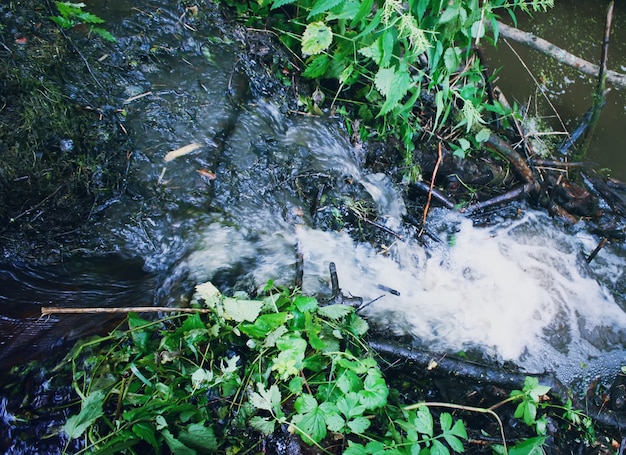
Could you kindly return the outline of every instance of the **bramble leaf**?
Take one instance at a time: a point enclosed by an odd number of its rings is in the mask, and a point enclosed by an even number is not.
[[[328,48],[332,42],[332,31],[324,22],[320,21],[308,24],[302,36],[302,53],[305,55],[314,55],[319,54]]]

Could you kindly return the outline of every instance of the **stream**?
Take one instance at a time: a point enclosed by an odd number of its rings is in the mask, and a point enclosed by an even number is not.
[[[118,40],[110,65],[131,65],[132,71],[118,73],[116,102],[127,110],[125,126],[132,140],[127,192],[96,210],[89,228],[91,243],[108,252],[102,258],[71,251],[52,263],[40,266],[9,262],[0,266],[0,361],[6,366],[49,355],[52,349],[62,357],[69,341],[117,323],[89,315],[38,317],[41,306],[131,306],[186,304],[196,284],[210,280],[225,293],[241,290],[254,294],[271,279],[280,285],[294,286],[299,257],[304,267],[303,292],[325,298],[332,296],[328,264],[335,263],[342,292],[369,303],[362,312],[373,325],[392,335],[410,335],[416,346],[439,354],[477,351],[494,360],[512,362],[527,372],[553,371],[565,384],[582,383],[598,375],[612,376],[626,361],[626,283],[623,244],[609,243],[589,265],[584,259],[601,240],[586,231],[584,220],[572,227],[522,203],[481,225],[457,212],[435,207],[428,216],[426,241],[419,241],[415,227],[405,222],[412,203],[400,185],[385,174],[366,172],[364,150],[352,145],[338,118],[317,118],[286,111],[278,101],[248,86],[239,59],[242,44],[217,37],[221,31],[205,24],[192,31],[181,26],[176,15],[157,2],[149,2],[151,12],[134,10],[130,1],[93,9],[105,19]],[[147,45],[144,33],[158,25],[163,28],[151,45],[164,50],[129,63],[124,56]],[[165,154],[189,144],[197,144],[194,151],[166,162]],[[369,227],[358,215],[366,213],[385,229]]]

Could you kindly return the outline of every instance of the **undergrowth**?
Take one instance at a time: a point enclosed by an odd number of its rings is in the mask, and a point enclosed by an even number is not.
[[[62,429],[70,439],[82,439],[82,453],[170,453],[179,454],[212,453],[250,453],[275,438],[299,439],[299,444],[314,446],[318,453],[342,453],[350,455],[383,454],[416,454],[447,455],[464,452],[468,443],[466,424],[459,416],[471,412],[489,414],[498,421],[503,439],[492,446],[496,453],[528,454],[539,453],[546,438],[543,396],[550,390],[529,377],[522,390],[513,391],[508,399],[489,408],[474,408],[448,403],[402,402],[397,391],[390,388],[381,367],[364,339],[368,326],[353,307],[338,304],[320,305],[316,299],[268,285],[266,298],[251,300],[245,296],[225,297],[210,282],[198,286],[195,301],[198,313],[175,315],[152,321],[129,314],[127,330],[119,329],[107,336],[80,342],[68,356],[72,369],[74,387],[80,398],[81,410],[68,419]],[[534,428],[537,436],[522,441],[514,447],[507,447],[503,427],[494,409],[509,402],[518,403],[514,416]],[[566,406],[562,408],[568,425],[583,427],[584,415]]]
[[[395,137],[402,142],[405,152],[405,179],[416,180],[420,174],[413,161],[414,141],[423,134],[445,139],[457,156],[464,157],[490,137],[484,113],[490,111],[497,116],[506,117],[515,111],[495,101],[487,104],[486,87],[486,71],[475,51],[484,39],[498,41],[498,14],[507,13],[515,20],[517,11],[528,13],[543,11],[553,6],[553,0],[410,0],[406,2],[399,0],[264,0],[245,2],[222,0],[236,9],[239,15],[255,26],[269,26],[299,60],[296,65],[304,77],[314,81],[328,92],[328,96],[313,96],[305,104],[313,112],[319,112],[319,104],[326,98],[330,111],[347,112],[345,106],[350,106],[351,117],[359,119],[358,135],[363,139]],[[445,125],[452,125],[452,129],[443,134]]]

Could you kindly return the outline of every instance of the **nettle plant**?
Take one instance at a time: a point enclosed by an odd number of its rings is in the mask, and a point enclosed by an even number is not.
[[[285,430],[300,437],[304,443],[321,448],[341,443],[346,454],[368,454],[393,449],[398,453],[415,453],[427,448],[441,455],[463,451],[463,440],[467,438],[463,422],[446,413],[440,414],[438,426],[426,406],[404,411],[389,401],[389,389],[382,372],[363,339],[368,326],[352,307],[344,305],[320,306],[315,298],[278,291],[261,300],[223,296],[210,282],[197,287],[197,299],[204,307],[203,313],[174,316],[151,322],[131,314],[128,319],[129,329],[80,344],[70,356],[73,367],[73,380],[82,402],[80,412],[68,419],[62,430],[71,438],[84,438],[84,452],[110,453],[127,449],[131,453],[143,453],[151,447],[157,454],[166,446],[174,453],[200,453],[255,446],[261,434],[267,436]]]
[[[250,3],[250,12],[259,16],[274,15],[279,19],[271,23],[283,43],[303,57],[303,76],[318,81],[335,81],[332,105],[340,98],[355,105],[358,117],[371,125],[377,125],[369,132],[362,126],[361,135],[396,136],[404,143],[407,165],[412,159],[413,141],[417,134],[424,132],[434,134],[451,118],[454,128],[464,128],[476,145],[490,137],[488,131],[484,130],[485,83],[483,67],[474,50],[491,28],[491,39],[498,39],[498,12],[507,11],[515,21],[515,10],[526,12],[544,11],[553,5],[553,0],[261,0]],[[462,156],[469,152],[466,143],[454,148]],[[434,110],[428,124],[422,124],[425,110]],[[490,108],[500,114],[510,113],[504,106],[497,105]]]
[[[55,4],[59,14],[55,16],[51,16],[50,19],[63,29],[70,29],[82,25],[88,26],[90,32],[108,41],[115,42],[116,38],[108,31],[98,25],[105,23],[105,20],[93,14],[83,10],[87,6],[83,3],[77,3],[56,1]]]
[[[315,298],[268,286],[266,298],[251,300],[245,296],[225,297],[209,282],[196,287],[197,313],[176,315],[153,321],[129,314],[126,330],[117,330],[107,336],[79,342],[68,358],[75,389],[80,398],[81,411],[69,418],[61,430],[68,435],[68,447],[72,439],[82,439],[82,453],[161,453],[190,454],[214,452],[244,453],[257,447],[265,437],[281,438],[289,433],[327,453],[340,451],[348,455],[386,454],[405,455],[446,455],[463,452],[467,434],[464,422],[447,412],[431,413],[432,406],[492,414],[500,422],[493,409],[504,403],[519,402],[515,416],[537,429],[538,437],[521,442],[514,454],[538,453],[545,439],[545,421],[538,414],[541,398],[549,389],[529,378],[522,391],[514,391],[509,399],[489,409],[473,408],[443,403],[404,404],[399,401],[400,393],[390,388],[379,365],[364,339],[368,326],[353,307],[338,304],[320,305]],[[570,406],[565,411],[569,417],[584,418]],[[504,441],[495,451],[506,454],[508,450]]]

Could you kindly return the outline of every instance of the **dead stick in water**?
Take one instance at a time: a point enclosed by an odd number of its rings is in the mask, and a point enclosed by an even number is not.
[[[564,64],[568,65],[589,76],[596,76],[599,72],[599,66],[582,59],[560,48],[549,42],[530,33],[526,32],[520,30],[502,23],[498,22],[498,28],[500,35],[514,41],[545,54]],[[606,72],[607,77],[607,81],[622,89],[626,88],[626,75],[610,70]]]
[[[608,49],[610,38],[610,33],[612,21],[614,1],[611,1],[608,8],[607,12],[605,28],[600,65],[596,90],[593,99],[591,116],[584,134],[581,153],[584,157],[588,149],[593,135],[599,120],[600,114],[606,102],[606,83],[607,75]]]
[[[199,313],[209,313],[214,310],[208,309],[161,307],[129,307],[107,308],[102,307],[86,308],[41,307],[41,312],[42,316],[45,316],[53,314],[85,314],[108,313],[120,313],[143,312],[164,312]]]
[[[436,178],[438,171],[440,165],[442,161],[442,146],[440,141],[438,147],[438,156],[433,172],[431,179],[430,186],[427,198],[427,201],[424,210],[422,224],[422,228],[418,236],[421,237],[424,231],[431,200]]]
[[[608,241],[608,237],[603,237],[599,244],[596,247],[589,255],[586,259],[586,263],[589,264],[597,255],[601,249],[605,246]]]

